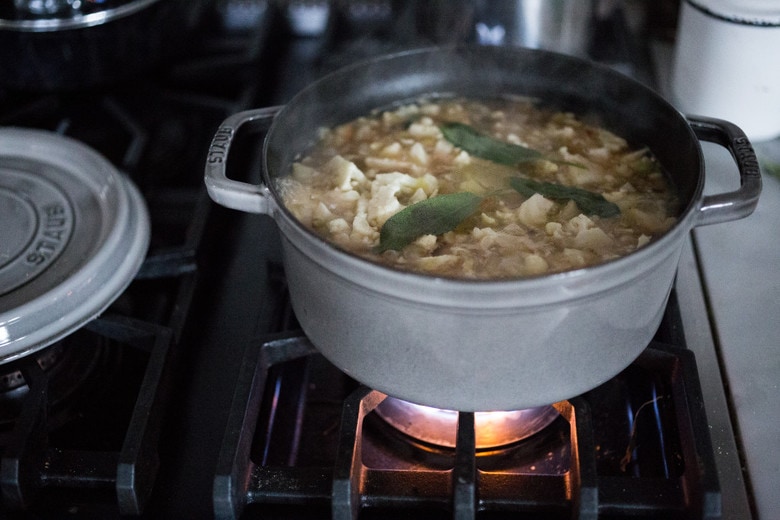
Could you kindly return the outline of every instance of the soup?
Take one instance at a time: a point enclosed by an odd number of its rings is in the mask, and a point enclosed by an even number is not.
[[[675,222],[679,204],[658,161],[646,147],[637,146],[593,122],[572,113],[543,108],[529,99],[507,98],[484,100],[455,98],[422,100],[367,115],[333,128],[321,129],[316,143],[293,163],[291,174],[278,181],[285,206],[307,227],[341,249],[394,268],[439,276],[475,279],[500,279],[542,275],[590,266],[629,254],[665,233]]]

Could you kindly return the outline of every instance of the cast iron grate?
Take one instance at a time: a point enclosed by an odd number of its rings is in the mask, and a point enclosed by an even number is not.
[[[0,478],[4,508],[9,510],[49,512],[62,508],[74,512],[102,503],[106,496],[115,496],[108,504],[116,503],[120,514],[137,514],[141,512],[151,491],[157,469],[157,444],[165,401],[164,396],[172,334],[170,329],[127,317],[110,316],[96,319],[67,341],[69,348],[91,351],[97,357],[107,356],[111,359],[82,382],[77,395],[64,405],[65,410],[53,409],[49,374],[42,370],[34,358],[25,358],[17,362],[28,388],[21,411],[10,434],[3,442]],[[55,414],[65,414],[62,420],[52,421]]]
[[[655,340],[633,365],[613,380],[584,395],[555,405],[562,417],[556,434],[568,445],[560,453],[559,470],[539,472],[512,466],[513,460],[525,460],[522,444],[535,444],[543,459],[554,454],[547,441],[528,439],[515,446],[490,454],[476,452],[472,413],[459,413],[457,448],[443,457],[400,452],[396,456],[408,462],[380,467],[375,463],[388,455],[374,456],[376,424],[371,412],[385,397],[341,375],[341,380],[305,337],[290,332],[247,348],[214,479],[214,507],[217,518],[309,518],[360,519],[396,518],[400,515],[429,518],[549,518],[614,519],[623,518],[720,519],[720,491],[692,352]]]
[[[176,395],[175,372],[185,354],[179,342],[187,325],[200,270],[200,252],[212,206],[202,183],[203,164],[212,134],[226,116],[253,104],[259,90],[256,69],[265,36],[262,28],[240,34],[217,25],[207,27],[190,54],[167,70],[119,84],[76,91],[28,93],[0,89],[0,125],[40,128],[74,138],[97,150],[138,186],[150,211],[152,232],[150,249],[135,279],[103,315],[53,347],[59,363],[77,363],[67,368],[43,370],[38,355],[2,369],[15,377],[12,401],[0,396],[0,511],[9,514],[118,516],[141,514],[151,498],[161,466],[163,422]],[[62,373],[69,374],[65,389]]]

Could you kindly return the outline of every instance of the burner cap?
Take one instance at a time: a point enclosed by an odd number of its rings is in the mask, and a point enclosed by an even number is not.
[[[420,441],[439,446],[450,448],[456,448],[457,428],[459,412],[451,410],[443,410],[413,403],[389,396],[374,409],[376,414],[397,430]],[[551,424],[560,414],[554,406],[549,405],[534,408],[511,411],[474,412],[476,449],[481,450],[506,446],[527,438],[541,431]]]
[[[135,186],[101,155],[81,142],[46,131],[17,128],[1,128],[0,133],[0,287],[0,363],[21,357],[49,345],[99,315],[128,285],[139,269],[149,244],[150,222],[144,201]]]

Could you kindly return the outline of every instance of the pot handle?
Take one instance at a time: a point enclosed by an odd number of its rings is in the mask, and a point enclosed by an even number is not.
[[[762,186],[759,164],[752,146],[743,131],[737,126],[732,123],[720,119],[697,116],[687,116],[687,120],[697,137],[701,140],[711,142],[725,147],[731,154],[737,165],[740,177],[740,187],[734,191],[713,195],[704,196],[699,211],[695,226],[701,226],[719,223],[746,217],[752,213],[757,205]]]
[[[270,214],[272,207],[272,198],[268,189],[264,184],[257,185],[229,179],[226,172],[226,166],[229,152],[238,131],[244,124],[251,124],[253,129],[267,131],[276,114],[281,110],[282,106],[274,106],[265,108],[239,112],[226,118],[216,131],[209,147],[206,161],[204,179],[210,197],[217,203],[226,207],[251,213],[259,213]]]

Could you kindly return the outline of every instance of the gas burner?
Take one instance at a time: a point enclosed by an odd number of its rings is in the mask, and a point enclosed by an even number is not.
[[[0,366],[0,393],[5,395],[11,393],[19,388],[28,386],[26,382],[21,369],[10,364]],[[56,344],[34,355],[35,361],[42,370],[46,372],[53,366],[55,366],[62,357],[62,344]]]
[[[494,514],[496,518],[513,518],[525,514],[541,518],[595,518],[603,513],[622,518],[645,515],[656,518],[718,518],[720,494],[714,469],[706,424],[702,419],[694,361],[688,351],[655,342],[622,374],[586,394],[552,405],[553,412],[532,410],[529,414],[551,424],[521,441],[493,449],[477,449],[477,412],[457,412],[454,448],[444,448],[399,434],[374,413],[385,403],[396,399],[360,385],[328,363],[305,337],[284,335],[247,349],[229,418],[213,484],[216,517],[239,518],[244,510],[296,513],[298,507],[321,506],[315,513],[337,519],[356,520],[365,509],[382,517],[395,517],[407,507],[434,516],[449,511],[457,518],[476,518],[479,511]]]
[[[419,441],[449,448],[455,448],[458,419],[458,411],[438,409],[413,403],[392,397],[387,397],[374,411],[386,422],[401,432]],[[476,450],[492,449],[508,445],[525,439],[543,430],[559,417],[559,413],[552,405],[529,409],[512,411],[478,412],[474,413],[476,442]]]

